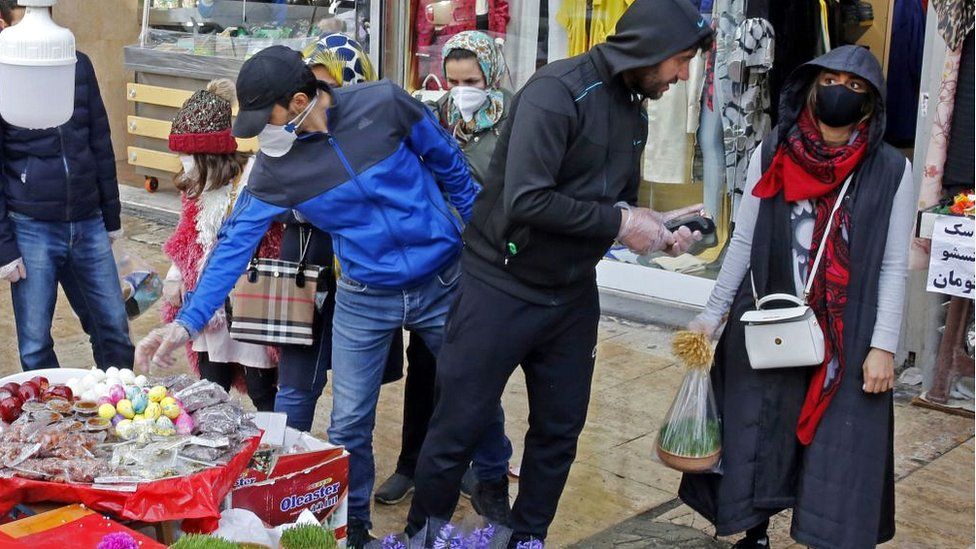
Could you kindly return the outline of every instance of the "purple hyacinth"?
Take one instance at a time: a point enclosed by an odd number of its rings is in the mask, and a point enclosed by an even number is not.
[[[381,545],[381,549],[407,549],[407,546],[393,534],[390,534],[383,539]]]
[[[131,535],[125,532],[118,532],[109,534],[103,537],[97,546],[97,549],[138,549],[138,543]]]
[[[542,541],[534,539],[528,541],[518,542],[515,549],[544,549],[544,545]]]
[[[494,525],[489,525],[487,527],[475,530],[471,533],[466,541],[466,549],[488,549],[491,541],[495,533],[495,529]]]

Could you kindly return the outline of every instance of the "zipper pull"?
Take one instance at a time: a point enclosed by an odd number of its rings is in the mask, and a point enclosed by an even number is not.
[[[509,241],[506,246],[507,252],[504,257],[503,264],[507,266],[510,260],[513,256],[517,255],[518,251],[517,245],[513,242]]]

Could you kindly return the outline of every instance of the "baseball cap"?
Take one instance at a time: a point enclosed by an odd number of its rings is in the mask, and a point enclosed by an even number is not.
[[[258,52],[244,63],[239,73],[236,84],[239,110],[233,125],[233,133],[234,137],[249,138],[258,135],[268,123],[271,112],[277,100],[296,90],[301,81],[301,77],[307,69],[299,52],[284,46],[277,45],[266,48]]]

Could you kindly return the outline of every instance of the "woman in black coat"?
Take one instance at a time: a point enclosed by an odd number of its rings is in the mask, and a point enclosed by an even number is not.
[[[792,538],[811,547],[862,548],[889,540],[894,536],[893,422],[894,353],[898,345],[907,269],[907,254],[915,207],[910,164],[899,151],[882,142],[885,125],[885,85],[881,68],[870,52],[858,46],[843,46],[796,69],[786,84],[780,102],[780,123],[751,158],[746,189],[729,252],[705,311],[688,328],[714,336],[727,312],[727,324],[717,349],[711,376],[723,424],[723,474],[684,475],[678,495],[715,525],[718,536],[748,531],[735,547],[768,547],[768,518],[784,509],[793,508]],[[812,263],[823,241],[824,255],[814,276],[808,301],[825,335],[826,349],[824,363],[811,367],[753,370],[746,353],[742,314],[755,308],[755,298],[779,292],[803,296]],[[833,229],[823,237],[830,217]],[[848,177],[852,183],[841,198]]]

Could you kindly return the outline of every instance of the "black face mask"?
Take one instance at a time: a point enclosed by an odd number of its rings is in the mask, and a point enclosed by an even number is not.
[[[826,86],[818,83],[816,101],[816,117],[827,126],[841,128],[856,123],[863,115],[863,109],[869,94],[856,92],[843,85],[834,85]]]

